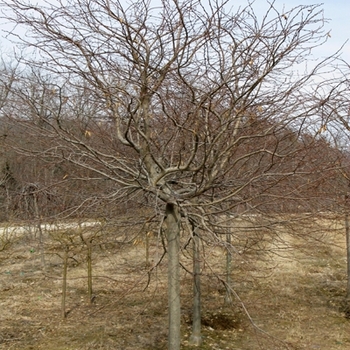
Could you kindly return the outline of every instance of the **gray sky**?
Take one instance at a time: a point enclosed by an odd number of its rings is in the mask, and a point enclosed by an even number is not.
[[[326,25],[327,31],[330,30],[330,34],[331,36],[328,41],[318,52],[323,56],[328,56],[336,51],[349,39],[342,51],[343,53],[343,58],[350,64],[350,0],[325,0],[321,2],[313,0],[275,0],[276,7],[285,5],[288,8],[292,8],[296,6],[301,5],[323,4],[322,7],[324,10],[324,17],[330,21]],[[256,3],[265,2],[262,0],[257,0]]]
[[[330,55],[339,49],[345,41],[350,38],[350,0],[324,0],[322,7],[324,10],[324,16],[330,20],[325,29],[327,33],[329,30],[331,36],[326,44],[321,48],[316,51],[317,56],[325,57]],[[320,3],[315,0],[275,0],[274,4],[277,9],[281,11],[285,7],[286,11],[299,5],[310,5]],[[3,38],[3,33],[0,32],[0,48],[2,52],[12,51],[13,47],[7,40]],[[254,7],[258,13],[264,13],[267,2],[266,0],[256,0],[254,3]],[[350,41],[342,49],[343,57],[350,65]],[[248,2],[245,0],[230,0],[229,4],[236,8],[240,5],[242,6]],[[0,25],[0,29],[9,29],[8,25],[2,23]],[[43,2],[43,0],[29,0],[33,3],[39,4]],[[151,0],[155,3],[160,0]]]

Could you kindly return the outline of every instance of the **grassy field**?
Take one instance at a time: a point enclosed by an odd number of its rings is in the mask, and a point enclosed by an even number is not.
[[[52,238],[45,236],[45,270],[42,269],[42,258],[37,238],[31,234],[23,236],[7,249],[0,252],[0,349],[90,350],[94,349],[147,350],[167,349],[167,337],[166,256],[162,260],[163,247],[155,236],[150,237],[149,263],[151,267],[147,266],[145,240],[140,239],[122,243],[113,238],[115,234],[110,230],[102,237],[108,244],[96,244],[93,248],[93,303],[88,302],[85,251],[79,244],[70,251],[67,292],[67,317],[63,320],[61,315],[62,277],[62,247]],[[220,279],[225,279],[225,250],[215,245],[206,246],[202,262],[202,302],[203,344],[199,349],[234,350],[314,349],[323,350],[350,349],[350,322],[344,312],[344,300],[346,284],[346,262],[344,229],[339,221],[326,220],[318,226],[299,227],[294,223],[292,231],[276,226],[273,234],[258,234],[260,238],[267,235],[268,239],[261,244],[254,241],[257,232],[239,232],[240,247],[251,247],[240,251],[233,255],[231,280],[235,294],[231,305],[224,304],[226,291]],[[181,277],[182,291],[182,350],[195,349],[187,342],[191,332],[191,301],[192,295],[191,274],[183,268]],[[183,250],[182,265],[191,269],[191,249]]]

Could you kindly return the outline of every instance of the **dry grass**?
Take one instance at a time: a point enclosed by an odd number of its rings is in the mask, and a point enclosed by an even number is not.
[[[223,248],[208,246],[203,261],[202,293],[203,309],[203,331],[204,341],[200,349],[264,350],[297,349],[333,350],[350,348],[350,322],[342,311],[346,282],[345,240],[341,223],[326,219],[321,226],[294,227],[292,236],[286,228],[279,227],[277,231],[280,235],[262,234],[269,237],[263,245],[255,244],[256,234],[244,232],[239,238],[239,244],[243,247],[254,247],[233,256],[233,289],[244,305],[236,298],[230,306],[224,306],[225,289],[220,281],[224,276],[225,256]],[[42,272],[37,243],[34,237],[25,237],[0,254],[0,349],[90,350],[94,349],[149,350],[166,349],[167,324],[166,260],[162,261],[150,275],[145,263],[145,248],[142,242],[124,244],[118,243],[94,247],[94,302],[90,306],[86,291],[87,287],[84,251],[76,251],[75,260],[71,259],[68,274],[67,318],[63,321],[60,316],[61,288],[61,259],[56,255],[58,247],[46,251],[46,271]],[[195,349],[188,342],[191,329],[191,275],[183,269],[182,276],[182,292],[183,316],[182,320],[183,350]],[[150,256],[154,265],[162,255],[162,247],[153,236],[151,240]],[[191,252],[186,250],[182,260],[183,266],[191,266]],[[255,247],[262,247],[266,250],[264,254]]]

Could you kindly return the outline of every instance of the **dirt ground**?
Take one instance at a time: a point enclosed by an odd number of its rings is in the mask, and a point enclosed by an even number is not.
[[[44,267],[37,236],[25,235],[19,239],[9,248],[0,252],[0,349],[90,350],[94,349],[141,350],[167,349],[167,337],[166,257],[162,259],[163,247],[156,237],[151,237],[149,256],[151,268],[147,266],[145,240],[138,240],[122,244],[109,239],[109,244],[97,244],[93,246],[93,294],[92,303],[88,300],[85,251],[80,247],[71,249],[68,270],[66,318],[62,318],[61,308],[62,290],[62,263],[63,251],[51,238],[45,237]],[[297,238],[282,234],[274,238],[266,248],[268,254],[244,254],[240,252],[233,256],[232,267],[232,285],[236,294],[230,306],[224,303],[226,291],[219,279],[224,278],[225,250],[216,246],[207,247],[202,261],[203,345],[199,349],[228,350],[312,349],[323,350],[350,349],[350,321],[346,316],[343,302],[346,288],[346,265],[345,240],[342,227],[335,224],[323,233]],[[182,350],[194,349],[188,341],[191,332],[191,275],[183,268],[181,277],[182,289]],[[183,252],[182,265],[191,268],[191,251],[187,247]]]

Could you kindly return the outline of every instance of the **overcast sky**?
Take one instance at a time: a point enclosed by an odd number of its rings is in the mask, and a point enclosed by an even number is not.
[[[331,21],[326,26],[326,31],[330,31],[331,36],[326,44],[319,51],[318,49],[316,54],[324,57],[330,55],[339,49],[350,37],[350,0],[324,0],[322,7],[324,10],[324,16]],[[318,4],[319,2],[312,0],[275,0],[275,6],[277,9],[282,11],[283,7],[287,10],[299,5],[307,5]],[[12,45],[7,40],[3,38],[4,33],[1,33],[0,44],[0,48],[2,52],[12,50]],[[258,13],[263,13],[266,8],[267,0],[255,0],[254,7]],[[350,64],[350,42],[347,42],[342,50],[344,59]],[[245,0],[230,0],[230,3],[234,8],[247,3]],[[32,3],[40,4],[44,0],[31,0]],[[3,23],[0,25],[0,29],[10,28]],[[160,0],[151,0],[155,3]]]
[[[322,4],[321,8],[324,8],[324,17],[330,21],[326,25],[327,31],[330,30],[331,37],[329,38],[327,43],[323,46],[322,51],[318,51],[324,56],[328,56],[336,51],[349,39],[342,51],[343,53],[343,58],[350,64],[350,0],[326,0],[322,1],[308,0],[275,0],[276,7],[285,5],[288,8],[292,8],[299,5],[305,5]],[[266,2],[263,0],[257,0],[256,3]]]

